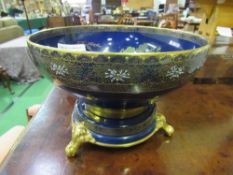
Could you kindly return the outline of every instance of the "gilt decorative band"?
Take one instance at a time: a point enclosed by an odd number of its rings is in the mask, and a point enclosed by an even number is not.
[[[150,126],[152,124],[153,120],[153,116],[155,112],[155,106],[153,105],[149,105],[146,110],[142,113],[137,114],[130,118],[117,119],[109,118],[104,117],[101,113],[97,115],[87,110],[83,110],[82,106],[79,102],[78,106],[77,104],[73,113],[73,120],[79,122],[85,122],[85,126],[92,131],[96,133],[105,135],[114,136],[124,136],[133,135],[138,133],[144,130]]]

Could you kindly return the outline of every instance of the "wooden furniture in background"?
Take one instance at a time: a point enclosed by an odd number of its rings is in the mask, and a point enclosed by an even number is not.
[[[68,26],[81,25],[81,21],[79,16],[66,16],[65,18],[64,16],[65,26]]]
[[[164,28],[170,28],[175,29],[177,28],[178,20],[178,13],[173,13],[171,14],[161,14],[160,18],[159,19],[159,27]]]
[[[63,17],[58,16],[54,17],[48,17],[48,28],[60,27],[67,26],[81,25],[81,20],[79,16],[67,16]]]
[[[48,17],[48,28],[61,27],[65,26],[65,22],[64,17],[56,16],[50,16],[52,17]]]
[[[154,4],[154,0],[143,0],[145,1],[139,0],[128,0],[127,5],[126,3],[127,7],[134,9],[140,10],[141,9],[153,9]]]
[[[96,23],[99,24],[118,24],[119,18],[121,17],[117,17],[110,15],[99,15],[97,16],[96,17]]]
[[[71,131],[70,120],[75,98],[63,90],[56,88],[50,94],[38,114],[33,118],[20,142],[17,147],[13,150],[0,168],[0,175],[16,175],[20,174],[27,175],[73,175],[77,174],[87,175],[94,174],[98,175],[103,174],[109,174],[114,175],[125,174],[129,175],[142,174],[187,175],[207,174],[216,175],[222,174],[227,175],[231,175],[233,171],[233,130],[232,126],[233,122],[232,118],[233,108],[233,91],[232,86],[220,84],[194,84],[191,82],[184,86],[165,95],[161,96],[158,105],[158,111],[166,115],[167,119],[176,129],[173,138],[167,138],[161,130],[144,143],[130,148],[122,149],[118,149],[104,148],[99,146],[88,144],[83,145],[75,158],[68,159],[65,154],[64,149],[71,137]]]
[[[152,19],[148,19],[148,17],[142,17],[138,16],[140,17],[135,17],[134,20],[135,25],[139,25],[150,26],[155,26],[157,24],[157,20]]]
[[[231,0],[225,0],[225,2],[221,4],[217,4],[217,0],[214,1],[216,2],[213,2],[214,0],[203,1],[197,0],[197,2],[204,11],[206,13],[203,13],[202,18],[203,19],[200,25],[199,29],[199,33],[203,35],[204,36],[208,37],[209,40],[211,44],[213,44],[215,40],[216,32],[216,27],[219,26],[233,28],[233,20],[231,20],[233,17],[233,1]]]
[[[135,25],[135,20],[131,15],[127,14],[120,16],[118,22],[118,24],[131,25]]]
[[[199,28],[201,21],[198,21],[190,20],[187,18],[180,18],[179,17],[178,22],[177,28],[183,29],[184,31],[188,31],[195,32],[199,30]]]

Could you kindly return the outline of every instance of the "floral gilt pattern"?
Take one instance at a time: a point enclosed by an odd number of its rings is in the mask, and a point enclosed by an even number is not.
[[[111,82],[123,82],[126,80],[124,79],[129,79],[130,77],[130,73],[129,75],[128,70],[118,70],[120,71],[113,69],[108,69],[106,73],[105,71],[105,78],[110,79]]]
[[[172,66],[169,70],[166,75],[169,79],[179,78],[181,74],[182,75],[184,73],[183,68],[176,66]]]
[[[194,72],[203,65],[208,48],[207,41],[203,38],[191,34],[187,34],[182,31],[176,31],[160,29],[139,27],[125,27],[93,26],[91,27],[74,27],[55,30],[49,30],[46,32],[41,32],[37,34],[31,35],[28,41],[29,48],[34,56],[36,61],[51,74],[53,78],[57,78],[60,82],[62,86],[70,87],[92,93],[94,95],[100,92],[108,92],[112,94],[123,93],[121,92],[134,94],[135,93],[154,92],[158,93],[165,89],[169,89],[180,85],[193,75]],[[45,47],[40,44],[43,39],[47,39],[68,34],[75,35],[78,31],[83,32],[120,32],[127,33],[131,32],[142,33],[145,37],[152,36],[155,34],[168,36],[183,40],[187,40],[200,46],[191,50],[182,50],[178,52],[164,52],[164,50],[159,51],[159,53],[150,52],[146,53],[122,53],[96,52],[86,52],[60,51],[59,49],[52,47]],[[141,46],[142,50],[149,49],[146,45]],[[118,45],[119,48],[128,47],[123,45]]]
[[[53,62],[50,66],[50,69],[54,72],[55,72],[56,75],[60,75],[64,76],[69,73],[68,72],[68,71],[66,67],[64,66],[66,65],[58,65],[54,63]]]

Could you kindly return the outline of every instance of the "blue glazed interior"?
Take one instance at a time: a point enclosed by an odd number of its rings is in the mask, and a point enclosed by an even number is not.
[[[71,45],[76,44],[85,44],[86,51],[95,52],[159,52],[176,51],[187,50],[196,48],[201,47],[201,45],[184,39],[178,38],[174,36],[170,36],[153,33],[145,33],[133,31],[134,32],[123,32],[119,31],[119,32],[102,31],[100,32],[81,31],[74,33],[67,33],[49,37],[49,36],[44,39],[40,39],[34,42],[38,44],[58,48],[58,43]]]

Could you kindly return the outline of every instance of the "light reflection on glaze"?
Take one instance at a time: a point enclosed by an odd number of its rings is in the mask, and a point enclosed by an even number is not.
[[[112,32],[108,31],[102,32],[88,32],[81,31],[83,32],[78,32],[74,34],[67,33],[62,35],[58,35],[51,37],[38,41],[39,44],[56,47],[58,43],[65,44],[86,44],[86,51],[101,52],[120,52],[125,51],[133,53],[154,52],[160,52],[175,51],[191,49],[195,47],[201,47],[197,44],[183,39],[170,36],[156,34],[133,32]],[[137,50],[138,48],[143,45],[153,46],[149,48],[151,49],[146,48]],[[134,49],[128,49],[132,47]],[[105,48],[108,47],[108,49]]]

